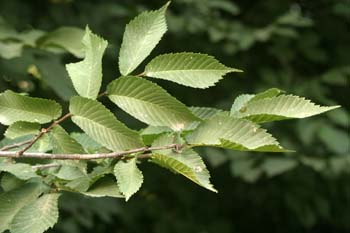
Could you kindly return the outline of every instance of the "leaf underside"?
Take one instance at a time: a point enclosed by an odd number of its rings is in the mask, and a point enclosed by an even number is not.
[[[183,129],[185,125],[194,121],[198,120],[190,111],[186,106],[170,95],[162,88],[156,84],[142,78],[130,76],[125,77],[121,77],[111,83],[108,87],[109,98],[122,109],[139,120],[153,126],[167,126],[175,130],[179,130]]]
[[[213,57],[205,54],[193,53],[184,52],[186,53],[163,54],[155,58],[146,66],[144,74],[149,77],[157,78],[172,81],[182,85],[197,88],[207,88],[214,85],[226,74],[232,72],[240,72],[240,70],[228,67],[222,64]]]

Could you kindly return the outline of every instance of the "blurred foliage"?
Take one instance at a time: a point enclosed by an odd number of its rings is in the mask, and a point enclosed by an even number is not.
[[[173,178],[151,165],[144,166],[145,177],[158,177],[147,180],[139,195],[127,203],[112,199],[89,199],[73,196],[65,196],[60,201],[63,217],[52,232],[182,232],[221,232],[350,232],[350,112],[349,91],[350,69],[350,2],[346,0],[293,1],[281,0],[251,1],[235,0],[174,0],[168,16],[169,32],[156,53],[190,51],[212,54],[224,63],[246,71],[235,77],[229,76],[216,87],[204,90],[195,90],[158,81],[188,106],[204,105],[229,109],[235,96],[244,93],[253,93],[273,87],[304,96],[323,105],[341,104],[342,108],[311,119],[270,124],[266,125],[273,134],[279,137],[283,145],[298,152],[289,155],[254,154],[207,149],[202,152],[211,165],[212,179],[220,193],[216,195],[201,189],[178,177]],[[125,24],[136,14],[146,9],[156,9],[164,2],[153,0],[112,1],[74,0],[13,0],[0,2],[0,91],[10,89],[20,92],[28,92],[32,95],[56,99],[63,103],[75,94],[63,64],[77,60],[70,53],[81,57],[80,45],[81,31],[88,24],[91,29],[108,40],[110,45],[104,58],[104,83],[113,80],[117,65],[116,56]],[[143,127],[116,108],[115,113],[132,127]]]

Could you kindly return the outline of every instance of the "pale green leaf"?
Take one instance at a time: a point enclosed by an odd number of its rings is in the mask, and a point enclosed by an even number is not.
[[[233,117],[217,115],[202,122],[187,138],[188,143],[194,146],[214,146],[243,151],[265,151],[276,152],[285,151],[279,144],[275,138],[257,125],[247,120],[233,118]]]
[[[250,101],[238,111],[231,112],[231,115],[238,118],[245,118],[255,122],[259,123],[289,119],[294,118],[304,118],[323,113],[339,107],[340,106],[333,106],[329,107],[316,105],[309,100],[301,97],[290,95],[282,95],[270,98],[266,98],[254,101]]]
[[[141,171],[139,169],[136,164],[137,160],[136,158],[132,158],[125,161],[122,160],[118,161],[114,168],[114,173],[117,179],[117,182],[119,189],[125,196],[126,201],[128,201],[131,196],[137,192],[140,188],[143,182],[143,175]]]
[[[47,123],[57,118],[61,115],[61,106],[54,101],[45,99],[35,98],[21,95],[8,90],[0,94],[0,123],[6,125],[10,125],[17,121],[23,121],[39,123]]]
[[[60,28],[59,28],[54,31],[48,33],[37,41],[38,45],[38,47],[50,50],[50,51],[54,51],[58,50],[54,48],[58,47],[64,49],[76,56],[81,58],[84,57],[84,48],[81,42],[82,39],[84,35],[84,30],[80,29],[81,28],[69,27],[62,27]]]
[[[32,135],[39,133],[40,128],[40,124],[36,123],[26,122],[22,121],[18,121],[10,125],[6,131],[4,135],[8,138],[13,139],[23,136]]]
[[[217,191],[210,182],[210,175],[201,157],[194,151],[190,149],[185,149],[178,153],[177,153],[172,150],[168,150],[154,151],[151,158],[151,162],[153,162],[174,172],[182,175],[186,177],[192,181],[205,188],[214,192],[218,192]],[[164,135],[155,141],[152,146],[163,146],[168,145],[173,143],[174,139],[173,137],[168,135]]]
[[[284,92],[281,90],[276,88],[272,88],[260,93],[259,93],[255,95],[251,94],[243,94],[238,96],[235,100],[232,106],[231,110],[231,114],[233,114],[239,111],[244,111],[244,108],[245,110],[247,104],[251,102],[267,98],[271,98],[277,96]]]
[[[65,131],[61,126],[57,125],[50,132],[50,137],[53,149],[53,153],[72,154],[83,154],[84,150],[82,146]]]
[[[82,129],[93,139],[102,145],[109,149],[113,151],[125,151],[123,150],[138,148],[144,146],[138,133],[126,127],[123,123],[119,122],[113,114],[109,110],[96,100],[92,100],[77,96],[72,98],[70,106],[70,111],[73,115],[72,119],[74,123],[78,125]]]
[[[121,74],[125,76],[129,74],[148,56],[158,43],[167,29],[166,21],[165,16],[165,12],[170,2],[169,2],[159,10],[147,12],[142,13],[134,19],[126,26],[120,51],[119,56],[119,69]]]
[[[88,191],[82,194],[89,196],[94,197],[107,197],[124,198],[124,197],[119,190],[116,180],[108,176],[107,176],[100,179],[95,183],[94,183]]]
[[[28,183],[16,189],[0,194],[0,233],[8,229],[12,220],[17,213],[21,208],[37,198],[40,193],[40,188],[38,184]]]
[[[179,84],[196,88],[206,88],[214,85],[226,74],[232,72],[241,72],[240,70],[228,67],[222,64],[213,57],[208,55],[195,53],[190,53],[186,52],[184,53],[167,54],[161,55],[155,58],[146,66],[144,74],[149,77],[163,79],[175,82]]]
[[[186,106],[170,95],[162,88],[156,84],[142,78],[129,76],[119,78],[111,83],[108,87],[109,98],[122,109],[139,120],[153,126],[167,126],[175,130],[182,130],[186,124],[198,120],[189,110]]]
[[[46,194],[41,197],[32,203],[23,207],[16,215],[11,223],[10,228],[11,233],[42,233],[55,225],[58,219],[58,199],[61,194]]]
[[[0,172],[7,172],[12,174],[18,178],[22,180],[27,180],[31,178],[38,177],[30,165],[22,163],[8,163],[2,162],[4,163],[0,163]]]
[[[104,52],[107,47],[108,43],[104,40],[91,32],[87,26],[86,31],[82,41],[85,47],[85,56],[84,60],[76,63],[67,64],[66,67],[69,75],[73,83],[75,89],[79,95],[87,98],[96,99],[98,95],[101,86],[102,78],[102,59]]]

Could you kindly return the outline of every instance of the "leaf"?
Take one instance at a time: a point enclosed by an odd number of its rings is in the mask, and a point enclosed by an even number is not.
[[[257,125],[247,120],[233,118],[233,117],[217,115],[202,122],[192,133],[187,136],[188,143],[194,146],[215,146],[229,149],[245,151],[259,151],[280,152],[285,151],[279,144],[275,138]]]
[[[24,185],[25,181],[19,179],[15,176],[11,174],[7,173],[6,173],[2,176],[1,181],[1,188],[6,192],[8,192],[14,189],[18,188],[23,185]]]
[[[129,74],[148,56],[158,43],[161,39],[167,29],[166,21],[165,16],[165,12],[170,2],[168,2],[161,8],[159,10],[146,12],[142,13],[131,21],[130,23],[126,25],[122,43],[119,54],[119,69],[121,74],[125,76]]]
[[[23,121],[39,123],[47,123],[53,120],[58,118],[61,114],[62,110],[59,104],[52,100],[43,99],[24,96],[8,90],[0,94],[0,123],[6,125],[10,125],[17,121]]]
[[[243,94],[237,97],[234,102],[231,109],[231,114],[233,114],[241,110],[244,111],[244,108],[245,110],[247,104],[251,102],[267,98],[271,98],[277,96],[283,92],[282,90],[275,88],[271,88],[261,93],[255,94],[257,95],[249,94]]]
[[[35,198],[39,196],[40,192],[40,188],[38,184],[28,183],[16,189],[12,190],[12,191],[0,194],[0,233],[8,229],[12,220],[19,210],[24,206],[35,199]]]
[[[204,54],[195,53],[191,53],[185,52],[186,53],[165,54],[159,56],[155,58],[146,66],[144,74],[149,77],[163,79],[175,82],[179,84],[196,88],[206,88],[214,85],[226,74],[232,72],[241,72],[241,70],[236,69],[227,67],[219,62],[214,57]]]
[[[73,83],[75,89],[79,95],[87,98],[96,99],[98,95],[101,86],[102,78],[102,59],[104,52],[107,47],[108,43],[104,40],[91,32],[87,26],[86,31],[82,41],[85,47],[85,56],[84,60],[76,63],[67,64],[66,68],[71,79]]]
[[[330,107],[320,106],[313,103],[311,101],[301,97],[290,95],[281,95],[276,97],[260,99],[255,101],[250,101],[243,107],[238,111],[231,111],[231,116],[239,118],[245,118],[255,122],[259,123],[289,119],[294,118],[305,118],[338,108],[340,106],[332,106]]]
[[[62,65],[61,57],[51,54],[46,56],[41,56],[35,59],[35,63],[41,78],[47,85],[51,87],[54,92],[61,98],[67,102],[73,96],[77,95],[70,78],[66,70],[64,65]]]
[[[296,167],[298,164],[296,160],[294,160],[286,158],[267,158],[263,163],[261,166],[261,168],[267,175],[269,177],[275,176],[286,172]]]
[[[93,197],[107,197],[124,198],[124,197],[119,190],[116,180],[108,176],[100,179],[95,183],[92,186],[87,192],[83,193],[85,195]]]
[[[61,27],[49,33],[39,39],[37,43],[38,43],[38,47],[41,48],[47,49],[51,51],[55,49],[55,47],[59,47],[64,49],[71,53],[77,57],[81,58],[84,57],[84,49],[82,44],[81,41],[84,35],[84,30],[80,29],[81,28],[69,27]]]
[[[14,139],[20,137],[30,135],[34,135],[38,133],[39,133],[40,128],[40,124],[36,123],[26,122],[22,121],[18,121],[9,126],[4,135],[6,137],[10,139]]]
[[[0,163],[0,171],[7,172],[12,174],[18,178],[22,180],[27,180],[31,178],[38,177],[38,176],[34,171],[30,165],[21,163]]]
[[[58,199],[61,194],[46,194],[41,197],[34,202],[30,204],[23,207],[16,215],[11,223],[10,228],[11,233],[42,233],[50,228],[54,226],[58,219]]]
[[[135,158],[131,158],[126,161],[120,160],[117,163],[114,168],[114,173],[117,179],[117,182],[119,189],[125,196],[126,201],[128,201],[131,196],[137,192],[140,188],[143,182],[143,174],[138,168],[136,164],[137,159]]]
[[[85,133],[81,133],[73,132],[70,136],[74,139],[81,145],[82,145],[85,151],[89,153],[106,153],[111,152],[86,134]]]
[[[216,192],[217,191],[210,182],[210,175],[201,157],[194,151],[190,149],[185,149],[179,153],[174,152],[171,150],[153,151],[151,159],[151,162],[155,163],[174,172],[182,175],[201,186],[211,191]],[[173,143],[174,138],[168,135],[164,135],[155,141],[152,146],[163,146],[168,145]]]
[[[190,111],[197,117],[202,120],[205,120],[210,118],[218,114],[228,116],[229,114],[229,112],[219,109],[214,108],[202,107],[189,107]],[[200,122],[196,121],[198,122],[193,122],[187,125],[186,125],[185,129],[188,130],[192,130],[196,128],[200,123]]]
[[[122,123],[118,121],[115,117],[109,110],[96,100],[92,100],[81,97],[76,96],[71,99],[70,110],[73,115],[72,119],[74,123],[78,125],[88,135],[102,145],[109,149],[113,151],[125,151],[123,150],[138,148],[144,146],[138,133],[128,128]]]
[[[50,132],[50,137],[53,148],[53,153],[72,154],[81,154],[85,153],[85,152],[82,146],[65,131],[61,126],[57,125]]]
[[[111,83],[108,87],[107,90],[110,99],[122,109],[139,120],[153,126],[167,126],[175,130],[179,130],[183,129],[185,125],[197,119],[189,110],[186,106],[170,95],[161,87],[147,80],[137,77],[128,76],[119,78]]]

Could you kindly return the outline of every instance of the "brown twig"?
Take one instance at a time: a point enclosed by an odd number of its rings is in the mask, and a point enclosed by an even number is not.
[[[170,144],[170,145],[154,147],[144,147],[125,151],[108,153],[90,154],[52,154],[48,153],[30,152],[24,152],[20,155],[16,152],[0,151],[0,157],[15,158],[28,158],[45,159],[68,160],[90,160],[95,159],[116,158],[120,158],[127,155],[135,153],[139,153],[150,152],[157,150],[174,149],[179,148],[179,144]],[[144,156],[140,154],[139,158],[142,158],[146,156],[146,153]]]
[[[31,143],[32,140],[28,140],[26,141],[25,141],[17,143],[11,145],[5,146],[0,149],[0,151],[7,151],[14,148],[20,147],[27,144]]]
[[[27,143],[28,145],[21,150],[17,152],[16,153],[17,157],[21,156],[24,152],[31,148],[43,135],[49,132],[53,128],[65,120],[71,117],[72,115],[73,114],[69,113],[63,116],[59,119],[55,121],[47,128],[42,128],[39,134],[32,139],[29,143]]]

